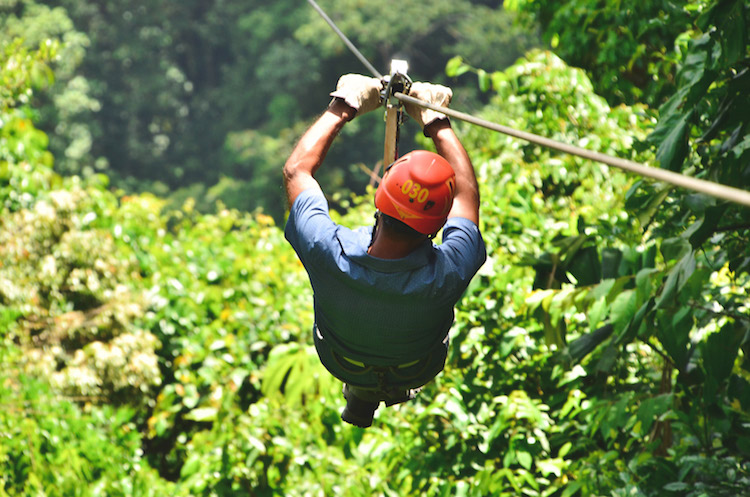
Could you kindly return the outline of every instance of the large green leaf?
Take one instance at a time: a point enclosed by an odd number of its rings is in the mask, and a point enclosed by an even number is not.
[[[686,284],[688,280],[695,270],[697,265],[694,253],[691,251],[682,257],[682,258],[670,271],[655,305],[657,309],[671,304]]]
[[[721,36],[722,56],[726,64],[733,64],[743,58],[747,57],[748,36],[744,10],[747,8],[747,3],[742,0],[736,0],[732,2],[723,2],[726,9],[721,14],[718,24]]]
[[[732,320],[726,324],[717,332],[710,335],[706,341],[703,350],[703,362],[707,376],[720,383],[726,380],[731,373],[741,345],[748,331],[749,327],[747,322],[742,320]]]
[[[693,328],[694,324],[692,309],[689,307],[682,307],[677,312],[667,311],[663,311],[657,312],[657,327],[655,333],[667,353],[677,369],[681,371],[685,371],[689,355],[690,334]]]
[[[656,158],[659,162],[661,167],[667,169],[674,171],[680,171],[689,149],[688,144],[688,139],[690,128],[690,120],[692,117],[693,109],[681,113],[677,113],[670,115],[665,119],[660,120],[660,128],[668,130],[664,139],[659,142],[656,154]]]
[[[573,360],[576,362],[580,361],[590,353],[598,346],[611,336],[611,335],[615,328],[610,324],[605,325],[570,342],[568,346],[568,352]]]
[[[263,376],[262,389],[263,394],[270,397],[282,394],[289,406],[298,406],[304,403],[307,399],[322,395],[328,395],[333,391],[336,380],[325,369],[322,365],[313,346],[304,346],[297,343],[279,344],[271,350]]]
[[[669,238],[662,241],[660,248],[665,261],[668,262],[681,259],[690,252],[691,248],[690,244],[684,237],[679,236],[677,237]]]

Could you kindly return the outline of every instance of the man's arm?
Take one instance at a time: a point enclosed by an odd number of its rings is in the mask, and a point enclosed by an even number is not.
[[[335,138],[346,122],[354,117],[356,110],[340,99],[336,98],[329,107],[305,133],[297,144],[284,166],[283,170],[284,184],[290,207],[298,195],[307,189],[319,185],[313,176],[320,166]]]
[[[453,205],[448,217],[464,217],[478,225],[479,215],[479,191],[474,169],[469,157],[460,141],[451,128],[450,122],[444,114],[408,103],[404,105],[407,111],[423,129],[425,135],[431,137],[439,154],[447,160],[453,168],[456,175],[456,191],[454,197]],[[452,91],[447,87],[435,84],[420,82],[416,82],[411,85],[410,95],[416,98],[441,107],[447,107],[452,97]]]
[[[479,217],[479,206],[480,200],[478,184],[473,166],[469,157],[463,146],[451,127],[450,122],[446,119],[439,119],[426,126],[424,130],[427,135],[431,137],[436,147],[438,154],[445,158],[452,166],[456,175],[456,190],[451,210],[448,217],[463,217],[478,225]]]
[[[347,121],[377,108],[380,104],[380,91],[383,83],[378,79],[355,74],[348,74],[341,77],[337,84],[337,89],[330,95],[335,97],[324,114],[307,130],[298,143],[283,168],[284,183],[290,208],[300,193],[309,188],[319,186],[314,175],[322,163],[334,139]]]

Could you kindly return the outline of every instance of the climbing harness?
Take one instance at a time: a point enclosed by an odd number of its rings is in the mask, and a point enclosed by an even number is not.
[[[354,378],[369,374],[373,375],[377,379],[377,383],[373,389],[385,392],[396,390],[404,389],[414,380],[421,377],[425,372],[433,359],[432,353],[420,359],[394,366],[375,366],[366,364],[347,357],[331,349],[332,356],[341,369]],[[419,366],[416,371],[411,371],[415,366]]]
[[[416,359],[407,359],[405,363],[386,365],[369,363],[365,357],[353,357],[330,333],[324,337],[316,322],[313,327],[313,333],[315,346],[322,364],[334,376],[343,382],[359,388],[376,391],[390,392],[418,388],[430,381],[443,368],[447,357],[448,343],[448,337],[432,346],[420,357]]]
[[[705,194],[745,206],[750,208],[750,192],[737,188],[688,176],[668,170],[649,166],[563,143],[547,138],[501,125],[444,107],[436,106],[424,101],[409,96],[407,92],[395,91],[392,96],[399,101],[412,104],[440,112],[450,117],[498,132],[558,151],[598,162],[646,177]],[[356,48],[317,4],[314,0],[307,0],[344,42],[347,46],[363,63],[375,77],[382,79],[383,77]]]

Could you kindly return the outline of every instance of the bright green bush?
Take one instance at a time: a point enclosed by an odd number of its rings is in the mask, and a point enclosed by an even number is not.
[[[172,484],[163,480],[144,460],[141,435],[133,419],[135,411],[131,408],[79,406],[71,400],[61,399],[46,383],[8,368],[9,364],[5,361],[3,371],[0,375],[0,483],[0,496],[7,497],[38,495],[53,497],[86,496],[159,496],[172,494]]]

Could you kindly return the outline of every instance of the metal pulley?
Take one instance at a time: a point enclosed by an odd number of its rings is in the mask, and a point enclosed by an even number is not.
[[[394,97],[394,93],[399,93],[408,94],[412,81],[407,74],[408,70],[408,62],[404,60],[394,59],[391,62],[391,68],[390,75],[382,77],[385,85],[381,95],[385,106],[385,137],[383,167],[385,168],[396,160],[398,156],[398,147],[400,126],[403,121],[403,106],[402,102]]]

